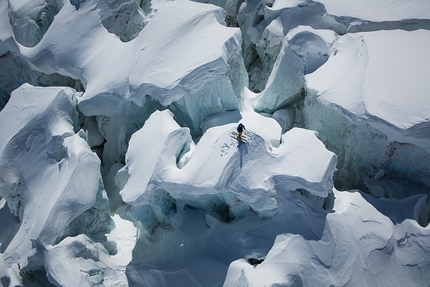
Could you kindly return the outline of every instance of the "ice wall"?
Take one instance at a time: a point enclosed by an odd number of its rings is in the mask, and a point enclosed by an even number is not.
[[[360,188],[376,195],[403,198],[410,194],[427,193],[429,168],[428,155],[429,143],[426,86],[427,70],[419,68],[428,61],[423,43],[427,42],[428,21],[423,14],[430,8],[427,3],[400,4],[395,7],[382,2],[367,10],[366,3],[349,4],[327,1],[330,11],[318,3],[294,1],[288,2],[261,3],[257,1],[249,1],[242,6],[238,19],[242,19],[241,26],[244,39],[244,47],[255,47],[256,56],[251,48],[243,53],[250,77],[250,88],[262,91],[251,96],[252,106],[256,111],[274,113],[281,109],[288,108],[294,110],[295,118],[291,126],[303,126],[318,131],[321,139],[340,157],[336,177],[336,184],[341,188]],[[306,13],[306,17],[296,21],[292,18],[282,18],[291,10]],[[252,87],[261,79],[264,85],[257,89]],[[420,222],[425,223],[427,216],[425,211]],[[257,80],[252,80],[253,74],[258,75]],[[382,13],[385,8],[391,13]],[[414,159],[409,162],[409,154]]]
[[[78,9],[66,1],[55,20],[53,27],[47,31],[41,43],[33,49],[20,47],[20,52],[30,64],[47,73],[58,73],[80,79],[84,84],[86,91],[79,103],[80,110],[87,116],[97,116],[99,128],[107,141],[104,154],[104,160],[107,166],[123,160],[129,137],[158,106],[169,107],[175,114],[179,122],[190,127],[193,135],[199,135],[200,131],[199,125],[207,116],[227,110],[238,109],[241,92],[247,81],[241,54],[241,42],[239,29],[224,27],[224,11],[212,5],[204,5],[186,1],[180,3],[170,2],[158,6],[145,26],[136,38],[124,43],[114,35],[109,33],[102,24],[103,15],[110,12],[110,7],[96,1],[82,2]],[[88,43],[98,38],[98,48],[96,54]],[[68,35],[59,41],[58,35]],[[178,50],[182,54],[178,58]],[[98,13],[91,13],[95,9]]]
[[[232,124],[207,130],[195,148],[187,128],[181,128],[173,119],[171,112],[154,112],[142,128],[132,136],[127,154],[125,167],[119,171],[116,177],[117,184],[121,189],[120,193],[124,202],[131,206],[130,213],[138,221],[144,232],[151,233],[159,226],[168,226],[173,224],[177,201],[197,210],[201,210],[223,221],[228,222],[249,211],[255,212],[260,218],[270,218],[279,211],[274,196],[277,192],[276,186],[285,185],[289,191],[297,191],[321,198],[327,197],[332,188],[332,178],[336,164],[336,156],[327,150],[316,137],[314,132],[300,129],[294,129],[282,136],[282,144],[278,147],[267,150],[267,144],[261,136],[249,131],[249,144],[241,143],[236,147],[236,139],[231,139]]]
[[[218,6],[222,8],[226,11],[225,20],[226,24],[230,27],[238,27],[237,16],[239,9],[241,5],[244,1],[242,0],[197,0],[194,2],[209,3]]]
[[[14,34],[18,43],[28,47],[33,47],[38,44],[51,24],[55,16],[61,8],[62,1],[48,0],[38,0],[34,1],[18,0],[11,0],[7,6],[9,16],[4,19],[10,19],[10,23],[12,26]],[[7,3],[5,0],[4,2],[5,6]]]
[[[281,50],[284,36],[292,29],[301,25],[310,26],[316,29],[329,29],[339,33],[346,33],[346,28],[344,23],[327,13],[325,8],[320,2],[306,1],[266,1],[255,0],[251,1],[246,1],[241,7],[238,14],[238,20],[243,36],[244,61],[248,71],[250,80],[250,89],[256,92],[261,92],[265,87],[273,67]]]
[[[430,2],[423,0],[358,1],[341,0],[301,1],[189,1],[108,0],[32,1],[10,0],[0,2],[0,90],[5,109],[0,112],[0,283],[5,286],[98,286],[222,286],[253,286],[342,285],[377,286],[387,284],[429,286],[429,258],[428,206],[425,195],[410,196],[429,192],[429,131],[427,79]],[[333,188],[333,174],[337,188],[358,188],[389,199],[376,199],[359,191],[338,191]],[[244,142],[238,142],[233,132],[239,121],[245,124]],[[41,86],[69,86],[75,89],[62,87],[38,88],[23,83]]]
[[[23,84],[28,83],[34,86],[41,86],[45,87],[50,86],[66,86],[74,88],[76,91],[83,92],[83,87],[81,82],[72,78],[55,73],[49,75],[31,69],[27,63],[21,58],[9,51],[0,57],[0,66],[4,67],[0,71],[0,77],[2,84],[0,87],[0,109],[2,109],[6,104],[10,97],[11,92]]]
[[[80,95],[70,88],[37,88],[26,84],[14,91],[9,102],[0,114],[0,121],[4,123],[1,127],[2,138],[0,144],[0,192],[10,210],[20,221],[19,229],[10,233],[8,238],[1,242],[4,253],[2,257],[2,274],[10,265],[18,264],[22,270],[33,270],[43,267],[42,257],[35,245],[36,240],[40,244],[55,244],[67,236],[84,233],[90,235],[107,232],[112,228],[109,213],[109,204],[104,190],[100,172],[100,161],[86,143],[86,134],[82,131],[74,133],[79,124],[79,115],[77,111],[77,97]]]
[[[130,0],[128,1],[106,1],[101,5],[106,5],[107,9],[101,9],[99,13],[103,25],[109,32],[118,36],[122,41],[127,42],[137,37],[147,21],[146,13],[139,8],[137,1]],[[72,2],[78,10],[81,4],[79,0],[76,3]]]
[[[322,285],[333,286],[351,285],[356,286],[397,286],[401,285],[422,286],[429,282],[429,259],[428,254],[420,251],[428,248],[429,228],[422,229],[414,220],[407,219],[397,224],[376,210],[374,206],[384,206],[386,210],[394,210],[400,207],[396,204],[388,201],[370,204],[359,192],[335,192],[336,202],[334,208],[334,212],[327,215],[324,231],[321,239],[315,241],[306,239],[299,235],[291,234],[278,235],[272,248],[265,256],[253,261],[242,259],[233,262],[230,266],[223,286],[318,286]],[[401,208],[413,215],[416,201],[402,204]],[[416,257],[411,254],[423,254]],[[396,277],[392,274],[402,274]]]
[[[429,132],[429,122],[427,110],[430,104],[426,95],[425,80],[428,76],[428,72],[417,68],[430,59],[420,56],[426,54],[424,46],[416,43],[425,43],[429,38],[429,33],[426,29],[409,32],[399,30],[362,33],[344,36],[338,39],[333,47],[336,51],[326,64],[312,74],[306,76],[308,95],[305,101],[304,115],[308,127],[320,131],[320,136],[329,147],[340,155],[338,180],[344,187],[357,186],[368,190],[376,195],[402,198],[410,193],[424,192],[423,186],[429,186],[429,163],[428,159],[430,143]],[[397,187],[389,185],[385,188],[378,184],[387,180],[398,181]],[[412,52],[419,56],[404,58]]]

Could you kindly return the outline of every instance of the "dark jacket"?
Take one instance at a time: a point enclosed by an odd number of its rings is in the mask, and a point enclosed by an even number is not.
[[[244,132],[242,131],[246,128],[245,127],[244,125],[240,123],[237,128],[238,133],[239,132]]]

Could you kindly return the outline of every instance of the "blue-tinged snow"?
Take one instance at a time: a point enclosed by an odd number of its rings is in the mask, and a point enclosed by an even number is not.
[[[430,243],[428,189],[430,185],[428,68],[429,24],[429,4],[422,0],[342,1],[262,0],[194,1],[12,0],[0,1],[0,86],[3,100],[9,102],[0,112],[0,281],[2,286],[209,286],[430,286]],[[234,133],[239,122],[245,124],[244,141],[237,141]],[[67,85],[71,87],[35,87],[22,81],[43,85]]]
[[[417,124],[429,122],[430,118],[427,112],[430,105],[430,99],[424,96],[426,92],[425,82],[429,75],[426,68],[417,68],[430,65],[428,57],[407,57],[408,54],[426,55],[426,46],[430,45],[430,33],[426,30],[408,31],[386,31],[359,33],[343,37],[337,41],[333,47],[337,54],[332,56],[327,64],[313,74],[307,76],[307,87],[315,90],[322,95],[322,99],[339,106],[359,116],[366,116],[378,118],[393,125],[399,129],[406,130]],[[417,134],[417,138],[424,136]]]
[[[243,259],[237,260],[230,265],[224,286],[322,286],[343,286],[347,285],[358,286],[424,286],[430,281],[430,276],[428,272],[430,256],[429,252],[421,252],[430,248],[430,228],[422,229],[414,219],[413,214],[420,201],[403,202],[400,206],[394,202],[379,200],[374,200],[369,203],[359,191],[341,192],[334,190],[335,202],[332,213],[328,213],[324,225],[324,231],[318,240],[309,240],[300,235],[289,233],[278,235],[271,250],[263,257],[264,261],[260,264],[255,266]],[[398,213],[398,207],[408,212],[410,216],[399,222],[380,213],[375,207]]]
[[[58,244],[45,246],[42,251],[44,258],[44,266],[46,270],[49,281],[56,286],[127,286],[127,278],[125,273],[127,264],[131,261],[132,255],[131,253],[135,243],[136,230],[131,222],[121,219],[117,214],[114,218],[116,227],[107,237],[102,243],[93,241],[88,237],[82,234],[72,237],[67,237]],[[121,241],[121,245],[116,243]]]
[[[293,129],[282,136],[281,143],[277,148],[273,147],[261,137],[259,131],[250,129],[258,126],[252,124],[252,116],[244,119],[249,125],[245,133],[248,143],[239,142],[231,135],[236,124],[231,124],[209,129],[204,134],[195,148],[191,149],[193,143],[188,129],[182,128],[174,121],[171,112],[154,112],[146,122],[142,129],[135,133],[130,140],[130,146],[126,156],[126,166],[117,174],[117,181],[123,188],[120,193],[124,201],[136,209],[141,208],[148,209],[148,205],[154,209],[155,217],[160,224],[168,214],[159,214],[157,219],[157,210],[163,209],[163,201],[157,201],[159,194],[164,192],[166,197],[182,201],[189,205],[200,209],[218,212],[217,208],[212,206],[214,200],[225,203],[231,217],[240,217],[242,211],[236,213],[232,205],[243,205],[242,209],[250,209],[260,214],[262,218],[271,217],[277,207],[273,195],[276,191],[275,185],[280,184],[289,185],[291,190],[302,189],[316,196],[326,197],[332,188],[332,178],[336,164],[336,156],[325,149],[324,145],[317,139],[314,132],[301,129]],[[188,160],[180,169],[177,164],[188,150],[192,150]],[[155,221],[146,224],[157,224]]]
[[[24,85],[13,92],[11,99],[0,114],[0,120],[3,124],[0,128],[3,136],[0,148],[0,181],[1,195],[6,199],[9,210],[22,222],[18,230],[7,238],[2,256],[5,266],[9,267],[17,264],[25,270],[37,269],[43,266],[43,259],[37,251],[37,244],[55,244],[66,236],[83,233],[92,234],[104,233],[111,229],[108,201],[104,190],[100,172],[100,161],[86,143],[85,133],[81,131],[76,134],[74,129],[78,123],[77,104],[78,93],[70,88],[43,88]]]
[[[329,14],[339,16],[352,17],[364,20],[377,22],[398,21],[412,19],[427,19],[430,12],[430,3],[425,0],[416,0],[407,2],[399,0],[387,0],[375,2],[370,0],[359,1],[359,2],[351,0],[344,1],[342,0],[319,0],[319,2],[323,4]]]
[[[13,33],[12,28],[8,20],[8,2],[3,0],[0,4],[0,16],[1,14],[0,21],[0,25],[3,29],[0,29],[0,41],[4,42],[5,40],[10,39]],[[4,49],[6,49],[7,48],[2,45],[1,46],[0,55],[4,55]]]
[[[84,83],[85,92],[79,102],[79,109],[87,116],[97,116],[98,125],[107,142],[104,151],[104,160],[108,166],[123,159],[130,136],[156,108],[169,106],[181,124],[190,126],[193,136],[200,133],[200,123],[208,116],[228,110],[238,109],[243,87],[247,85],[247,79],[241,56],[241,35],[239,29],[225,27],[224,20],[225,13],[221,8],[211,5],[203,5],[187,1],[158,3],[157,8],[147,16],[146,25],[134,39],[124,42],[115,35],[107,31],[102,23],[104,15],[111,12],[110,7],[96,1],[87,1],[80,4],[78,9],[70,3],[66,1],[37,46],[30,48],[17,44],[22,55],[31,65],[47,74],[58,73],[79,79]],[[95,50],[90,43],[98,43]]]
[[[407,194],[426,193],[426,187],[430,181],[430,163],[429,159],[430,147],[430,119],[428,113],[430,106],[430,98],[425,84],[430,72],[425,67],[428,60],[425,44],[430,39],[428,30],[405,31],[394,30],[352,34],[343,36],[334,42],[332,55],[322,67],[313,73],[305,76],[308,95],[305,101],[305,118],[309,127],[319,131],[322,138],[334,152],[342,150],[343,155],[339,161],[339,169],[344,182],[358,182],[367,187],[372,194],[400,198],[404,198]],[[424,211],[420,222],[427,221],[428,212]],[[395,184],[387,182],[394,179]]]

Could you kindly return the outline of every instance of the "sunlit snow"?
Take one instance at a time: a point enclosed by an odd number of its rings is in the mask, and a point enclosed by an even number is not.
[[[259,0],[236,1],[140,0],[5,0],[0,2],[0,277],[1,286],[181,286],[194,287],[225,286],[430,286],[430,277],[430,149],[430,97],[428,87],[430,59],[430,5],[424,0],[343,1]],[[246,127],[239,141],[236,128],[240,122]]]

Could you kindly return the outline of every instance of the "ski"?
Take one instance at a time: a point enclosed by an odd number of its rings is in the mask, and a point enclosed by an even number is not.
[[[241,141],[245,143],[249,143],[250,137],[246,135],[242,134],[241,139],[238,141]],[[233,131],[231,132],[229,132],[229,136],[232,138],[237,140],[237,137],[238,133]]]

